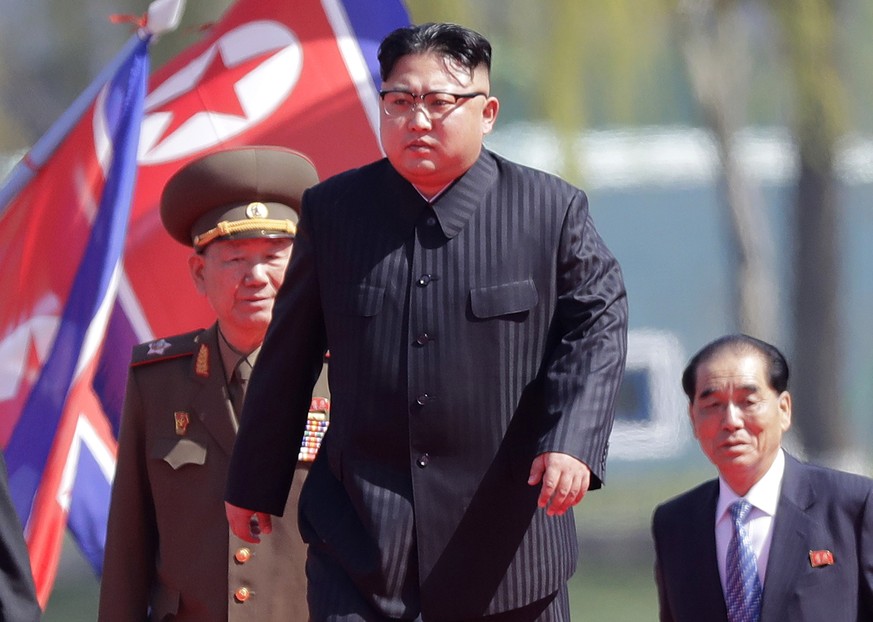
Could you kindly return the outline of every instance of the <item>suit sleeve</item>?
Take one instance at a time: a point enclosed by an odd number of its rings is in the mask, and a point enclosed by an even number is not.
[[[40,620],[41,612],[37,602],[27,549],[25,543],[21,526],[9,493],[6,467],[2,452],[0,452],[0,571],[2,575],[0,582],[0,620],[19,620],[23,622],[36,621]]]
[[[859,551],[858,556],[860,569],[859,604],[860,619],[873,619],[873,486],[869,486],[860,521]]]
[[[553,327],[557,344],[546,370],[544,393],[549,417],[557,422],[540,441],[539,453],[555,451],[572,455],[589,465],[593,476],[590,488],[599,488],[604,478],[608,439],[613,424],[616,395],[623,375],[626,357],[628,315],[626,293],[619,264],[598,234],[590,217],[586,195],[579,190],[571,200],[562,229],[557,258],[557,309]]]
[[[98,621],[103,622],[146,621],[150,594],[153,585],[157,551],[157,528],[148,474],[145,435],[145,416],[134,370],[128,376],[119,440],[117,466],[112,489],[100,593]]]
[[[236,506],[281,516],[284,511],[305,429],[312,391],[322,366],[326,345],[325,331],[316,266],[316,256],[312,238],[310,210],[306,193],[304,197],[303,212],[288,269],[274,306],[273,316],[249,383],[240,426],[230,463],[226,499]]]

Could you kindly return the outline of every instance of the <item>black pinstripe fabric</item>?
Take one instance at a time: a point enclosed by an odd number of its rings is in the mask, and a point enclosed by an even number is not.
[[[535,507],[539,489],[525,484],[533,457],[548,450],[572,454],[592,467],[594,489],[603,480],[615,395],[624,369],[627,318],[626,297],[619,266],[594,229],[584,193],[552,176],[516,165],[484,150],[476,164],[431,206],[384,160],[326,181],[307,192],[294,253],[250,387],[231,469],[228,498],[235,505],[273,512],[281,511],[294,465],[291,448],[302,433],[308,397],[324,348],[330,346],[331,425],[300,500],[301,526],[305,539],[339,564],[375,610],[390,617],[461,620],[518,608],[559,590],[576,567],[577,547],[572,515],[549,517]]]

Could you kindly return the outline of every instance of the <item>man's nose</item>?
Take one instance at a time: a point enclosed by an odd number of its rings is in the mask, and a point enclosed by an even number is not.
[[[724,414],[723,415],[723,424],[725,428],[732,429],[737,429],[744,426],[743,412],[740,406],[731,402],[726,405]]]
[[[254,262],[249,265],[248,269],[244,275],[244,282],[265,282],[267,279],[267,267],[265,263],[261,262]]]
[[[429,129],[432,125],[430,117],[423,103],[418,102],[413,108],[409,117],[408,122],[409,126],[413,128]]]

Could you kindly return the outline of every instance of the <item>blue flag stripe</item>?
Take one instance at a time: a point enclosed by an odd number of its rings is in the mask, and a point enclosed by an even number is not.
[[[377,54],[379,44],[384,37],[395,29],[410,22],[406,8],[401,0],[379,3],[379,10],[373,10],[372,3],[365,0],[342,0],[349,23],[356,37],[364,58],[368,64],[374,85],[377,91],[381,82],[378,63]]]
[[[21,522],[26,525],[52,445],[89,328],[111,292],[111,280],[122,255],[137,167],[136,156],[149,70],[148,41],[147,37],[139,42],[110,84],[105,106],[113,147],[112,160],[87,247],[65,306],[52,349],[33,390],[29,395],[18,424],[11,437],[6,453],[12,497]]]

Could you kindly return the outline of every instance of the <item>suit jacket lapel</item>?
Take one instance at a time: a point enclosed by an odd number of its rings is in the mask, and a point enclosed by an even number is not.
[[[695,503],[690,532],[693,538],[691,545],[691,555],[695,558],[689,560],[689,567],[699,569],[696,583],[688,587],[695,592],[692,596],[703,608],[700,613],[700,620],[727,620],[726,607],[717,562],[715,535],[715,514],[718,497],[718,480],[713,480],[710,486],[704,489],[705,499],[700,503]]]
[[[220,357],[216,324],[200,334],[198,351],[195,355],[191,372],[192,381],[198,386],[192,397],[192,408],[210,434],[227,454],[231,454],[236,434],[236,427],[231,400],[227,392],[227,385]]]
[[[785,614],[783,608],[789,592],[797,582],[797,576],[806,568],[808,551],[804,547],[810,532],[810,521],[806,512],[815,502],[815,493],[808,481],[803,475],[803,465],[786,453],[786,462],[779,502],[774,523],[763,593],[761,620],[781,620]]]

